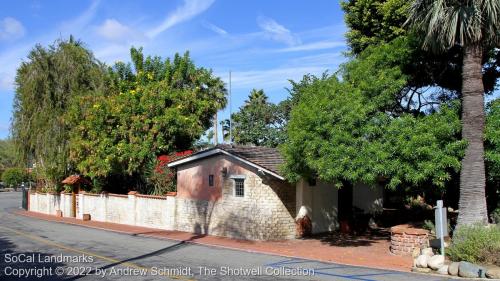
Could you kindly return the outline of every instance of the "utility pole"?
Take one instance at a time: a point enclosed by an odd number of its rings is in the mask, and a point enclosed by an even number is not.
[[[231,71],[229,71],[229,111],[230,109],[229,118],[229,143],[232,144],[232,109],[231,98],[232,94],[231,90]]]
[[[218,143],[218,112],[215,113],[214,130],[214,145],[217,145]]]

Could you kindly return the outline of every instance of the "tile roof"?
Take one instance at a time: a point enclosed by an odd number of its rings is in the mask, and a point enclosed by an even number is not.
[[[71,185],[83,183],[84,184],[90,184],[90,181],[89,181],[82,176],[80,175],[70,175],[61,182],[63,184]]]
[[[275,173],[280,174],[279,170],[279,166],[285,161],[277,148],[273,148],[258,146],[252,146],[232,145],[223,144],[215,147],[221,149],[246,160],[251,162]]]
[[[209,149],[199,151],[187,156],[179,158],[171,162],[172,163],[188,158],[193,157],[218,149],[223,150],[228,153],[243,159],[279,175],[280,175],[279,166],[285,161],[277,148],[273,148],[258,146],[235,145],[223,144],[218,145]],[[193,158],[192,162],[197,160],[199,158]]]

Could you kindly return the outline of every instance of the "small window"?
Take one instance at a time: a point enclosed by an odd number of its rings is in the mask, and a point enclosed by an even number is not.
[[[244,197],[244,179],[234,179],[235,185],[235,190],[234,195],[237,197]]]
[[[214,175],[209,175],[208,182],[209,180],[209,186],[212,187],[214,186]]]

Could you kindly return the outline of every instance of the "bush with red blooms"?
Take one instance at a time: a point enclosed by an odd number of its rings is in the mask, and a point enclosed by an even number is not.
[[[177,159],[191,155],[194,152],[191,150],[187,150],[185,151],[173,153],[169,155],[161,155],[157,157],[154,163],[154,167],[148,176],[148,182],[150,186],[148,190],[150,194],[155,195],[163,195],[167,193],[176,191],[176,175],[175,170],[169,168],[167,164]]]

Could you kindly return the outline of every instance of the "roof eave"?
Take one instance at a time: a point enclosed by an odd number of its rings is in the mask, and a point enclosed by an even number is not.
[[[278,174],[260,165],[254,163],[238,156],[219,148],[214,149],[210,150],[194,155],[181,159],[171,162],[167,166],[171,168],[184,164],[218,154],[222,154],[226,155],[255,168],[263,171],[267,174],[271,175],[276,178],[285,181],[285,178]]]

